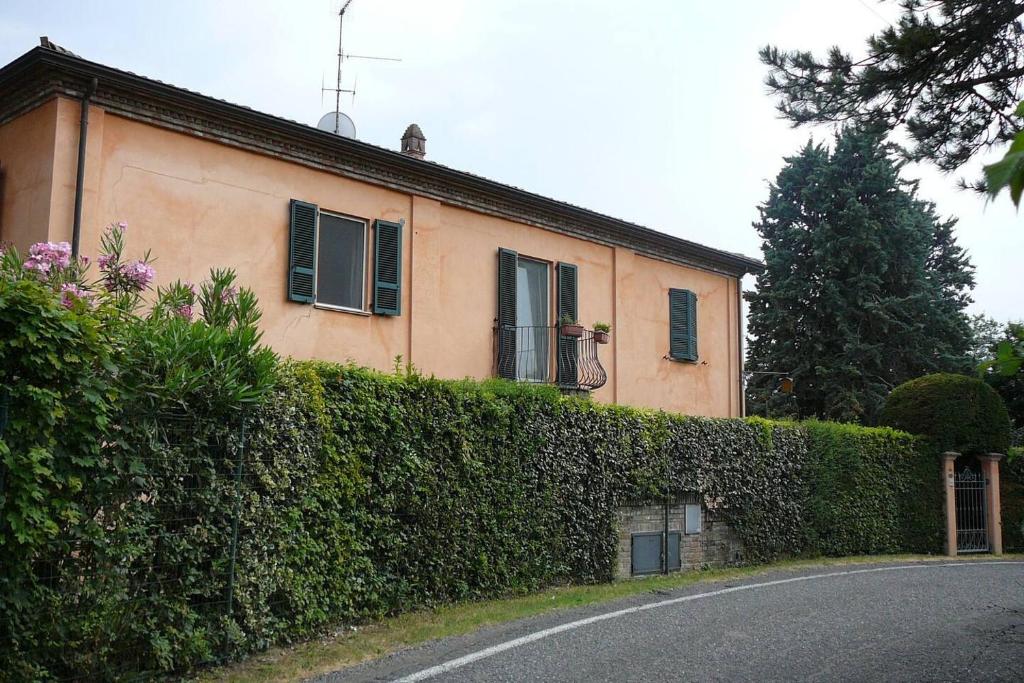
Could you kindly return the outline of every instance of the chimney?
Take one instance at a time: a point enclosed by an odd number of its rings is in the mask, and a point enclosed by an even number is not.
[[[408,126],[401,139],[401,153],[420,159],[425,158],[425,144],[426,140],[420,128],[417,124],[413,123]]]

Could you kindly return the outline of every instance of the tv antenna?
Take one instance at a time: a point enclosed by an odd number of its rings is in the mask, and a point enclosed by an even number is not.
[[[337,76],[335,88],[327,88],[322,85],[322,92],[335,92],[335,108],[333,112],[329,112],[322,117],[317,127],[324,130],[346,137],[355,137],[355,127],[352,119],[340,111],[340,97],[342,93],[352,94],[352,104],[354,104],[358,75],[351,89],[342,88],[342,74],[344,61],[351,59],[400,62],[400,58],[378,56],[346,54],[343,48],[343,23],[345,14],[353,0],[345,0],[338,13],[339,21],[339,30],[337,60]]]

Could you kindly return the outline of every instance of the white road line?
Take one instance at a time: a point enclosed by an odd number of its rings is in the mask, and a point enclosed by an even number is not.
[[[922,569],[937,567],[960,567],[1001,564],[1014,565],[1024,565],[1023,561],[969,561],[967,562],[926,563],[870,568],[809,575],[730,587],[703,593],[684,596],[627,608],[563,624],[498,644],[417,672],[397,680],[393,683],[413,683],[428,679],[511,649],[561,633],[606,620],[653,609],[740,591],[825,578],[879,572]]]

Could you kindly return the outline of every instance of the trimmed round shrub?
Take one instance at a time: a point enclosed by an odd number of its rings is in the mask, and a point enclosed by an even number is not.
[[[880,423],[904,431],[929,437],[940,451],[955,451],[966,454],[991,453],[1006,453],[1009,447],[1010,435],[1010,423],[1007,410],[999,394],[982,380],[967,376],[951,374],[931,374],[909,381],[895,388],[887,398],[880,417]]]

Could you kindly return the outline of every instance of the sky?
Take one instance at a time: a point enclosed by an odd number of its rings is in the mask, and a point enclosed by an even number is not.
[[[763,83],[766,72],[756,53],[765,44],[820,51],[834,44],[860,55],[866,37],[898,15],[894,4],[872,0],[734,0],[730,2],[623,0],[353,0],[345,16],[344,45],[347,53],[401,58],[402,62],[347,60],[343,68],[344,88],[356,87],[357,95],[343,95],[342,109],[354,119],[360,140],[395,149],[407,124],[417,122],[426,136],[428,159],[724,250],[760,257],[760,239],[751,225],[785,159],[810,139],[829,140],[829,127],[793,129],[778,116]],[[336,80],[338,0],[157,1],[147,0],[5,0],[0,7],[0,65],[35,47],[42,34],[85,58],[311,125],[333,108],[333,94],[320,92]],[[978,270],[971,313],[985,313],[999,320],[1024,318],[1014,264],[1024,253],[1024,220],[1005,196],[992,203],[955,187],[958,177],[977,178],[982,163],[1000,157],[1001,151],[947,176],[927,165],[910,165],[904,175],[921,179],[921,196],[935,203],[941,216],[958,216],[958,237]]]

